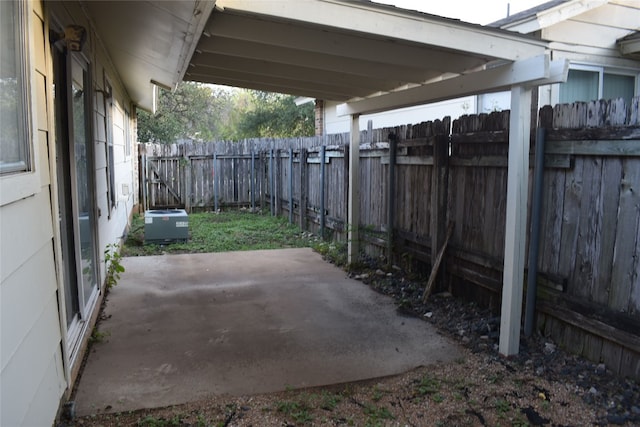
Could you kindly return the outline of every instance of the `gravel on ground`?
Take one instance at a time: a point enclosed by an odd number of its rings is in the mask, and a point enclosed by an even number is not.
[[[401,375],[353,383],[251,396],[214,396],[206,400],[162,408],[146,409],[125,413],[96,415],[60,421],[60,426],[291,426],[305,425],[364,426],[572,426],[640,425],[640,384],[636,381],[614,375],[605,365],[588,361],[578,356],[567,354],[548,338],[538,335],[521,340],[520,354],[507,358],[500,355],[497,349],[500,319],[490,311],[471,303],[464,303],[445,292],[433,295],[426,303],[422,302],[423,280],[410,280],[397,268],[385,273],[370,262],[367,268],[349,274],[397,300],[399,315],[416,316],[436,326],[439,332],[457,341],[464,348],[464,354],[453,363],[424,366]]]

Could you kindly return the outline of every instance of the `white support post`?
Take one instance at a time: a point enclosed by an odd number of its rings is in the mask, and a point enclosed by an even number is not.
[[[509,141],[508,172],[505,241],[504,264],[499,352],[507,356],[517,354],[519,350],[525,259],[527,207],[531,116],[531,104],[532,92],[530,87],[514,86],[511,91],[511,103]]]
[[[359,179],[360,141],[359,114],[353,114],[351,118],[349,161],[349,177],[348,206],[348,219],[347,217],[348,235],[347,262],[350,264],[358,260],[359,248],[359,229],[360,193]]]

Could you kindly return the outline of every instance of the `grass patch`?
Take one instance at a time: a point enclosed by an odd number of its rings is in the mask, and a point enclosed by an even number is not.
[[[325,410],[329,411],[333,411],[338,405],[342,401],[342,397],[340,394],[330,393],[326,391],[323,391],[322,396],[320,407]]]
[[[395,418],[391,412],[385,407],[378,407],[372,404],[366,404],[363,412],[367,415],[366,426],[370,426],[374,427],[388,425],[388,422],[385,420],[391,420]]]
[[[287,218],[275,217],[265,214],[235,210],[216,213],[195,213],[189,214],[189,241],[166,244],[144,244],[144,215],[134,215],[131,229],[121,252],[123,256],[159,255],[166,253],[201,253],[307,247],[311,246],[312,241],[304,237],[298,227],[288,223]]]
[[[309,423],[314,420],[311,414],[311,408],[307,404],[303,402],[287,401],[278,402],[277,411],[284,414],[291,419],[297,423],[304,424]]]
[[[441,387],[440,382],[436,378],[425,375],[418,383],[416,387],[416,391],[418,395],[423,396],[429,395],[433,395],[439,392]]]
[[[176,415],[170,419],[161,418],[156,418],[152,416],[148,416],[138,421],[137,426],[140,427],[165,427],[178,426],[182,425],[181,415]]]

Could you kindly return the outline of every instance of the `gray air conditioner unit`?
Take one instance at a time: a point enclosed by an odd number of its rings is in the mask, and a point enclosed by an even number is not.
[[[188,241],[188,213],[183,209],[171,209],[169,210],[149,210],[145,211],[145,243],[169,243],[179,241]]]

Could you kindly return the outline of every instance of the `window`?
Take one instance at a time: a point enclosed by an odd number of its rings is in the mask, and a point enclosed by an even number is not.
[[[567,82],[560,85],[559,98],[559,103],[570,103],[579,101],[586,102],[599,99],[607,99],[624,98],[627,105],[629,105],[633,96],[635,96],[635,92],[637,73],[621,70],[608,69],[603,67],[587,66],[574,66],[569,71]]]
[[[128,109],[125,109],[125,144],[124,149],[126,158],[129,158],[131,154],[131,117],[130,113]]]
[[[7,174],[31,171],[30,151],[31,141],[29,102],[29,88],[26,36],[26,19],[25,2],[9,1],[0,1],[0,174]]]
[[[113,140],[113,91],[111,85],[107,81],[105,90],[106,118],[106,148],[107,166],[106,170],[107,176],[107,192],[109,211],[109,219],[111,216],[111,211],[116,205],[115,182],[115,166]]]

